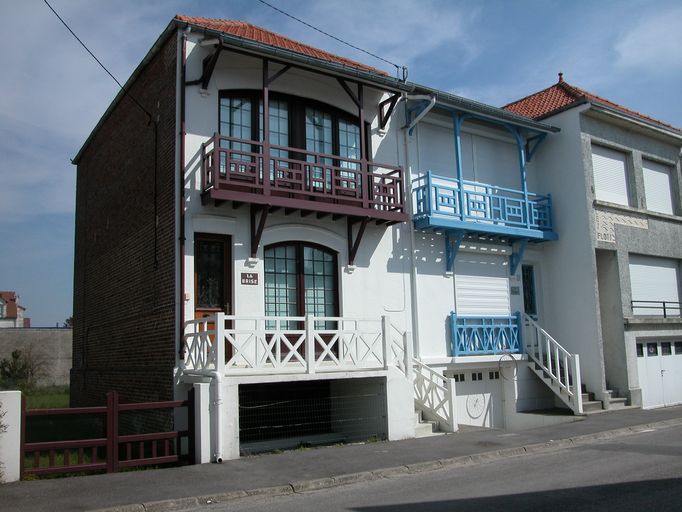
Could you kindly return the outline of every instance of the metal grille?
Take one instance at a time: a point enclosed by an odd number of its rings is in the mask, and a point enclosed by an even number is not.
[[[293,382],[245,385],[239,387],[240,442],[242,451],[246,453],[271,450],[277,448],[318,445],[342,442],[351,442],[372,439],[384,439],[386,435],[386,413],[385,384],[383,379],[351,379],[334,381]]]

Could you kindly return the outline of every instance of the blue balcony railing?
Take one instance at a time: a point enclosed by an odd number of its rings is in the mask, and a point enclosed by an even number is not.
[[[521,338],[520,313],[510,316],[457,316],[454,312],[450,314],[451,334],[451,350],[453,356],[478,355],[488,355],[508,353],[521,353],[522,349]]]
[[[556,235],[552,231],[551,195],[543,196],[521,191],[473,181],[461,180],[434,175],[430,171],[413,181],[414,205],[415,209],[414,220],[418,227],[447,227],[486,232],[516,234],[533,238],[555,239]]]

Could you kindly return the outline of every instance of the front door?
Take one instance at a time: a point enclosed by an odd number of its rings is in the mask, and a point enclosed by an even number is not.
[[[538,307],[536,289],[536,283],[535,266],[528,264],[522,264],[522,282],[523,292],[524,312],[536,321],[538,320]]]
[[[203,318],[221,311],[228,315],[232,313],[231,295],[231,240],[229,236],[201,234],[195,234],[194,269],[195,295],[195,319]]]

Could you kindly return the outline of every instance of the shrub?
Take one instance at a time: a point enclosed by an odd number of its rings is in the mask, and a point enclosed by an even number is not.
[[[25,351],[17,350],[13,351],[9,359],[7,358],[0,360],[0,386],[4,389],[18,389],[25,393],[34,390],[38,381],[44,374],[47,362],[43,355],[29,347]]]

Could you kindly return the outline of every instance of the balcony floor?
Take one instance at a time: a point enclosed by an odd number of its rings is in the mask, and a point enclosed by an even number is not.
[[[551,231],[508,226],[502,223],[497,224],[489,221],[478,222],[474,221],[463,221],[455,219],[451,217],[439,215],[427,215],[415,218],[414,223],[416,229],[425,230],[429,229],[438,230],[462,231],[471,234],[482,234],[489,235],[494,238],[518,239],[522,238],[537,242],[544,241],[557,240],[558,236],[555,232]]]

